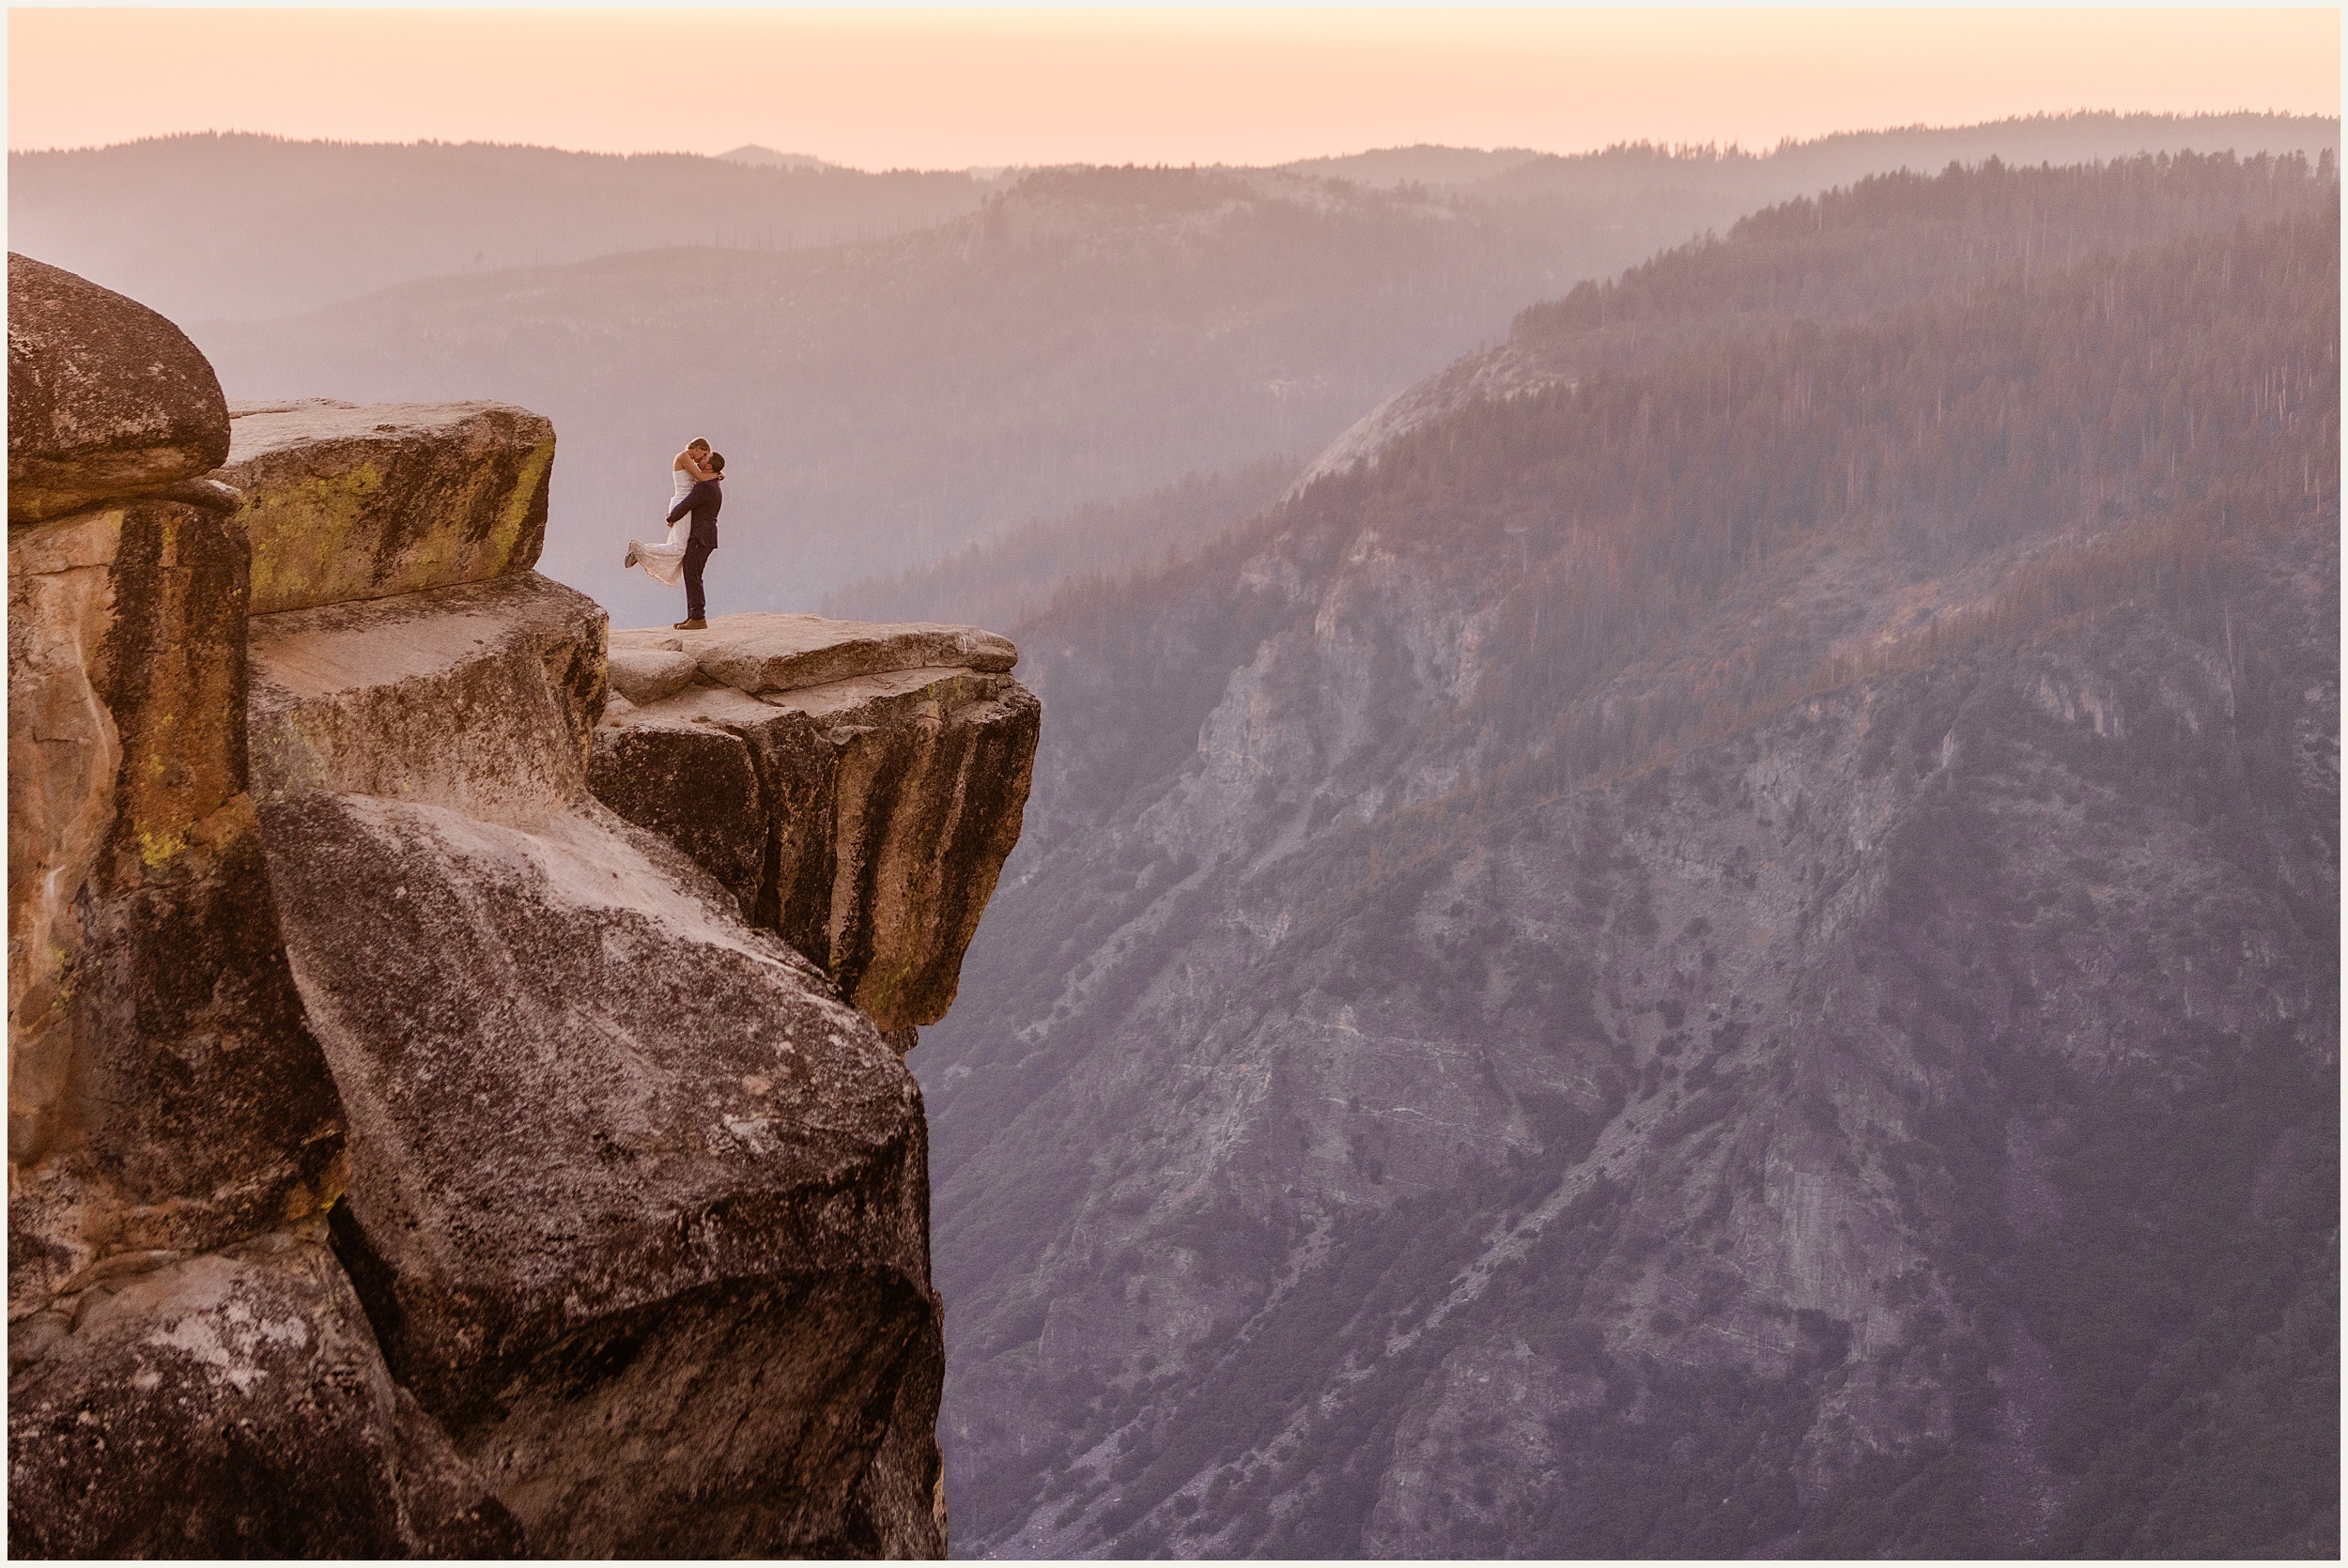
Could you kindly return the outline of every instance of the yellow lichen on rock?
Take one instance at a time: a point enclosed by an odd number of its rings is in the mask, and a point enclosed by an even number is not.
[[[235,407],[230,459],[216,477],[244,492],[238,519],[252,544],[252,609],[257,614],[363,601],[488,579],[530,569],[543,542],[555,438],[549,422],[525,410],[490,403],[369,406],[317,401]]]

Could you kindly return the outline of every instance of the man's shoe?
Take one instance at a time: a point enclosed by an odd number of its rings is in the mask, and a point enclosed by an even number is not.
[[[673,624],[672,629],[681,630],[701,630],[707,629],[707,622],[703,619],[688,619]]]

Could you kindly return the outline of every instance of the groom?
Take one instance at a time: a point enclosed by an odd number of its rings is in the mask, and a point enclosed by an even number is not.
[[[722,454],[712,452],[704,461],[713,477],[696,482],[667,516],[666,522],[672,525],[688,514],[692,519],[682,566],[687,589],[687,619],[673,625],[674,630],[706,630],[705,601],[703,574],[707,558],[718,546],[716,522],[723,502],[720,490],[725,460]]]

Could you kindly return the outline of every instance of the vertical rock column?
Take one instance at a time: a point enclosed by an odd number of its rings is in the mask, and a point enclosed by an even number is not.
[[[323,1211],[341,1191],[345,1168],[340,1103],[286,965],[246,776],[248,559],[231,489],[198,478],[227,454],[229,418],[210,368],[177,329],[143,307],[54,268],[9,256],[9,1528],[11,1550],[25,1555],[332,1555],[501,1550],[517,1540],[429,1422],[393,1385],[326,1239]]]
[[[10,257],[9,899],[11,1319],[39,1309],[94,1266],[118,1254],[203,1250],[319,1210],[338,1191],[342,1129],[330,1075],[305,1026],[286,965],[246,783],[245,654],[248,578],[243,541],[224,518],[234,494],[190,481],[226,455],[228,419],[209,366],[169,322],[70,274]]]

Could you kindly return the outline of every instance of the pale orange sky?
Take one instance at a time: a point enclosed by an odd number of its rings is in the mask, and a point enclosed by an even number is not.
[[[8,11],[8,141],[11,148],[100,145],[173,131],[230,129],[352,140],[492,140],[604,151],[721,151],[748,142],[873,169],[1094,161],[1259,163],[1421,142],[1576,151],[1628,139],[1770,146],[1783,137],[1918,123],[1943,125],[2064,109],[2340,113],[2340,23],[2337,9],[15,9]]]

